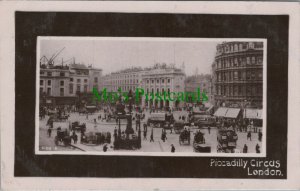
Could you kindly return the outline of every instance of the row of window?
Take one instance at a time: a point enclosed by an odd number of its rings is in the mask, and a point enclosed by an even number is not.
[[[51,80],[47,80],[47,85],[50,86],[51,86],[52,82]],[[60,86],[64,86],[64,82],[62,79],[60,82]],[[40,80],[40,85],[43,86],[44,84],[44,80]]]
[[[159,82],[164,83],[165,83],[165,80],[163,79],[159,80],[161,79],[157,79],[156,82],[157,83],[161,83]],[[155,81],[153,78],[151,81],[151,85],[152,83],[153,85]],[[170,79],[167,79],[167,83],[170,83]],[[147,84],[149,84],[150,82],[150,80],[147,80]]]
[[[74,93],[74,85],[73,84],[69,84],[69,93],[72,94]],[[81,85],[76,85],[76,92],[81,92]],[[88,89],[88,87],[89,86],[85,85],[82,87],[84,88],[83,91],[84,92],[86,93]]]
[[[233,52],[236,52],[245,50],[250,49],[263,48],[263,42],[251,42],[247,43],[234,43],[223,45],[219,45],[217,48],[217,54]]]
[[[147,88],[146,91],[147,95],[149,93],[163,93],[165,92],[165,90],[163,87],[161,90],[158,88],[157,87],[156,92],[154,92],[154,88],[151,88],[151,92],[149,90],[149,88]],[[167,91],[167,93],[170,93],[170,88],[168,88]]]
[[[261,65],[263,61],[263,57],[261,56],[256,57],[254,56],[251,57],[249,56],[245,57],[237,57],[231,58],[219,59],[217,62],[217,67],[218,69],[223,68],[246,66],[249,65],[253,65],[257,64]]]
[[[51,96],[51,88],[48,87],[47,90],[46,94],[49,96]],[[40,93],[44,92],[44,91],[43,87],[40,87]]]
[[[226,96],[261,96],[262,94],[262,87],[261,85],[257,86],[256,85],[248,86],[229,85],[228,86],[217,85],[216,87],[217,95]]]
[[[130,75],[122,75],[110,76],[116,79],[123,79],[126,78],[124,79],[131,78],[136,78],[139,76],[137,74],[134,74]]]
[[[64,77],[65,76],[65,72],[60,72],[59,76]],[[47,76],[53,76],[53,72],[47,72]],[[40,71],[40,75],[44,75],[46,73],[44,71]]]
[[[129,80],[118,80],[108,81],[108,84],[118,85],[121,84],[136,83],[139,83],[138,79],[129,79],[131,80],[127,79]]]
[[[262,71],[252,70],[250,71],[235,71],[219,72],[217,75],[217,81],[219,82],[226,81],[243,80],[262,80]]]

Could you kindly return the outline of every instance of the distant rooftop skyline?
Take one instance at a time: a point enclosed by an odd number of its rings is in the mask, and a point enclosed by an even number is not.
[[[78,39],[74,40],[66,39],[42,39],[40,42],[40,57],[45,56],[49,59],[55,53],[64,48],[58,56],[54,60],[55,65],[61,64],[63,58],[64,61],[70,60],[66,64],[72,64],[75,57],[75,63],[79,64],[92,65],[93,68],[98,68],[102,69],[104,75],[133,67],[139,67],[143,68],[152,67],[157,63],[174,64],[176,68],[181,68],[184,63],[186,75],[195,75],[197,71],[200,74],[211,74],[211,68],[216,52],[216,45],[223,41],[193,41],[189,39],[180,38],[179,40],[175,39],[167,40],[151,40],[144,39],[138,40],[131,38],[135,40],[116,39],[110,38],[112,39],[98,39],[94,40]]]

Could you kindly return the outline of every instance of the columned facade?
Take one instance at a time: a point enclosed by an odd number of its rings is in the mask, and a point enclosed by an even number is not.
[[[263,90],[263,42],[228,42],[217,45],[217,52],[213,66],[214,84],[214,93],[215,105],[220,106],[228,106],[234,104],[244,107],[245,104],[250,105],[254,107],[262,108]]]

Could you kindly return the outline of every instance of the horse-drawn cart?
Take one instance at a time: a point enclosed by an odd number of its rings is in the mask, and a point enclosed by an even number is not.
[[[81,137],[81,143],[83,144],[96,145],[100,145],[106,143],[110,144],[111,142],[111,133],[109,132],[87,132],[89,133],[82,134]]]
[[[234,129],[226,128],[221,128],[218,130],[217,141],[218,141],[217,152],[233,153],[236,148],[236,144],[238,137],[235,131],[232,130]]]
[[[86,125],[87,124],[83,123],[81,125],[79,121],[76,121],[71,124],[71,129],[76,131],[85,132],[86,130]]]
[[[211,148],[210,146],[206,144],[204,134],[202,132],[198,131],[198,133],[197,131],[194,137],[193,146],[194,153],[195,152],[205,153],[209,153],[211,152]]]
[[[190,139],[191,135],[190,137],[190,131],[189,131],[185,129],[185,130],[182,131],[179,136],[179,144],[181,145],[185,143],[188,143],[186,144],[190,145]]]
[[[67,146],[71,144],[71,139],[70,132],[66,129],[62,130],[59,126],[59,128],[57,128],[57,135],[55,137],[54,142],[55,140],[55,145],[60,146]]]

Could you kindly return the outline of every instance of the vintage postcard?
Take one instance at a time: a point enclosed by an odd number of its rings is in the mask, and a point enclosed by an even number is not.
[[[297,112],[299,107],[299,31],[299,3],[243,2],[118,2],[74,1],[70,2],[38,1],[0,2],[1,44],[0,52],[1,116],[1,188],[5,190],[27,189],[32,190],[88,189],[107,190],[133,190],[270,189],[299,189],[299,133]]]
[[[92,37],[38,37],[37,45],[37,67],[36,124],[36,154],[80,154],[180,156],[225,156],[262,157],[266,155],[265,141],[267,136],[265,123],[266,83],[266,39],[227,39],[179,38],[114,38]]]

